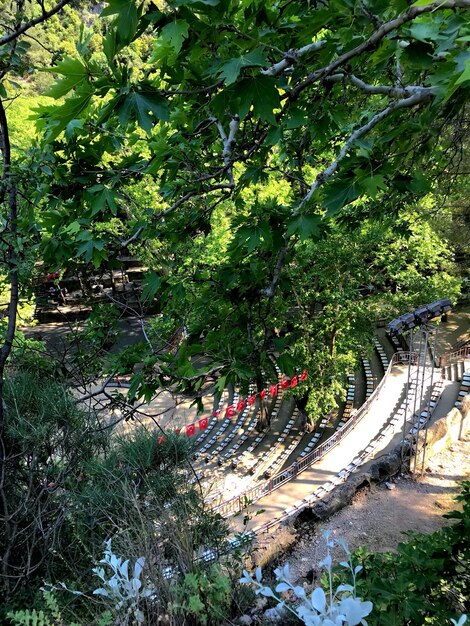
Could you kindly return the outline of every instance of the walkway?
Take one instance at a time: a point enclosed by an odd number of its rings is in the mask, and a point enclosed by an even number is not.
[[[404,396],[407,378],[407,367],[399,365],[393,368],[378,398],[371,407],[369,411],[356,426],[353,430],[349,432],[338,446],[331,450],[321,459],[308,469],[303,472],[294,480],[290,481],[252,505],[248,510],[251,519],[248,525],[248,530],[263,525],[282,515],[284,510],[312,493],[319,486],[337,476],[340,471],[357,457],[367,446],[370,441],[379,434],[391,419]],[[241,515],[231,519],[232,528],[237,532],[243,531]],[[386,446],[394,434],[392,429],[390,435],[383,438],[376,450],[377,455]]]

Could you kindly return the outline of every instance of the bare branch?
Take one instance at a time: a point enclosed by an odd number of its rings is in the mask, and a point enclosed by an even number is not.
[[[300,83],[295,86],[286,96],[291,100],[296,99],[301,92],[307,87],[313,83],[324,78],[346,63],[351,59],[359,55],[368,50],[374,49],[389,33],[394,31],[404,24],[423,14],[439,10],[461,8],[470,8],[470,0],[437,0],[428,5],[420,6],[412,6],[400,15],[394,19],[381,25],[371,36],[362,43],[341,55],[327,65],[311,73]]]
[[[224,165],[227,170],[227,174],[229,182],[232,187],[234,186],[234,182],[232,168],[233,162],[231,158],[232,151],[235,143],[235,137],[240,125],[240,119],[238,115],[235,115],[232,119],[229,125],[229,135],[227,136],[222,124],[217,118],[213,117],[211,119],[216,126],[222,139],[224,148],[223,149],[222,156],[224,160]]]
[[[325,77],[325,82],[333,82],[348,81],[366,93],[376,95],[385,95],[396,98],[405,98],[417,94],[433,93],[432,89],[414,85],[400,87],[385,85],[373,85],[366,83],[354,75],[340,73]]]
[[[429,100],[435,95],[435,88],[422,88],[406,98],[392,102],[389,106],[373,116],[368,122],[354,131],[346,141],[335,160],[324,170],[317,176],[309,191],[292,213],[292,217],[298,215],[302,209],[311,199],[315,191],[333,175],[337,169],[340,162],[346,155],[354,143],[360,138],[366,134],[384,119],[397,110],[404,108],[411,107]]]
[[[31,28],[45,21],[60,11],[64,7],[72,0],[62,0],[50,10],[46,10],[43,8],[41,15],[26,22],[16,28],[10,33],[7,34],[0,38],[0,46],[15,40],[21,35]]]
[[[300,57],[310,52],[316,51],[326,44],[326,39],[318,42],[312,43],[298,49],[292,49],[285,53],[284,58],[270,67],[260,72],[262,75],[274,77],[279,75],[297,62]]]

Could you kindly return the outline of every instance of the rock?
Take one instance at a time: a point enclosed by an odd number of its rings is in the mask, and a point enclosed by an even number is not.
[[[395,486],[394,484],[389,482],[385,482],[385,484],[386,488],[390,490],[394,490],[396,488],[396,484]]]
[[[275,623],[279,623],[282,619],[281,615],[279,613],[276,609],[277,608],[268,608],[264,613],[264,618],[268,621]]]
[[[253,624],[253,620],[250,616],[245,614],[245,615],[240,616],[236,622],[242,626],[250,626]]]

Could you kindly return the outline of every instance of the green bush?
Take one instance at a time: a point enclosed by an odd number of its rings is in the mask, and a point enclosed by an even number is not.
[[[221,624],[229,614],[230,604],[232,599],[230,578],[222,572],[220,566],[214,565],[209,569],[196,569],[192,572],[186,574],[183,581],[176,586],[175,590],[176,600],[171,606],[171,612],[177,615],[183,615],[189,624],[206,626]]]
[[[146,577],[158,591],[161,606],[167,606],[173,597],[172,584],[164,579],[161,571],[170,565],[177,574],[194,571],[197,554],[209,547],[219,548],[228,535],[225,520],[205,509],[200,493],[190,480],[193,475],[188,460],[192,452],[189,439],[170,433],[161,442],[159,430],[137,428],[124,437],[115,435],[107,422],[93,413],[81,410],[65,386],[51,378],[44,379],[29,371],[15,371],[5,382],[6,411],[3,435],[5,454],[5,480],[0,483],[0,561],[0,595],[7,602],[0,612],[0,622],[7,612],[28,608],[37,612],[45,610],[36,596],[38,588],[46,581],[57,586],[64,582],[68,587],[89,595],[94,588],[90,570],[99,561],[105,539],[112,538],[118,553],[135,560],[144,556],[147,564]],[[66,617],[80,615],[86,624],[94,623],[93,605],[84,600],[85,596],[72,596],[73,607],[61,607]]]

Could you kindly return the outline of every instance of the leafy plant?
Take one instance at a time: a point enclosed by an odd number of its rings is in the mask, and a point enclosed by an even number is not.
[[[362,551],[356,552],[356,557],[364,568],[364,574],[357,582],[358,592],[374,599],[374,611],[369,620],[370,626],[391,626],[404,625],[422,626],[430,624],[438,626],[447,622],[450,616],[458,616],[469,611],[470,583],[470,481],[464,481],[461,485],[461,492],[456,499],[462,504],[462,510],[457,510],[443,516],[455,522],[432,534],[409,533],[409,540],[399,545],[396,553],[380,553],[372,554]],[[338,582],[343,582],[343,578],[337,570]]]
[[[80,626],[76,623],[65,622],[62,616],[57,600],[52,592],[44,589],[42,593],[45,606],[45,610],[39,609],[25,610],[10,612],[7,613],[7,617],[14,626]]]
[[[324,535],[326,542],[326,557],[320,564],[326,571],[328,582],[327,593],[320,587],[315,588],[309,597],[302,586],[293,586],[289,579],[289,568],[287,563],[282,569],[278,568],[274,571],[276,581],[275,592],[269,586],[263,585],[261,568],[257,568],[254,576],[245,569],[240,582],[256,586],[256,593],[277,601],[276,610],[282,615],[285,610],[297,616],[306,626],[356,626],[360,624],[368,626],[364,619],[372,612],[373,604],[369,601],[363,601],[356,594],[356,577],[363,567],[359,565],[354,567],[351,559],[351,555],[345,542],[341,541],[335,543],[342,547],[348,559],[340,564],[350,571],[352,584],[340,584],[333,592],[332,558],[329,550],[336,544],[329,538],[329,533],[325,531]],[[285,594],[282,598],[277,594]]]
[[[135,561],[132,571],[132,575],[129,575],[129,560],[124,560],[113,553],[111,545],[111,538],[105,542],[104,558],[99,562],[111,570],[112,576],[109,576],[104,567],[95,567],[92,571],[103,581],[103,586],[94,590],[92,594],[101,596],[112,603],[113,609],[120,618],[119,622],[124,624],[133,619],[139,624],[144,623],[144,614],[141,609],[141,604],[144,599],[156,598],[156,589],[151,585],[143,584],[142,579],[143,570],[145,563],[145,557],[140,557]]]
[[[176,585],[175,590],[176,599],[170,606],[171,613],[182,614],[190,618],[192,623],[205,625],[218,624],[227,616],[231,601],[231,582],[229,577],[223,573],[220,565],[213,565],[208,569],[196,569],[192,572],[185,574],[184,580]]]

